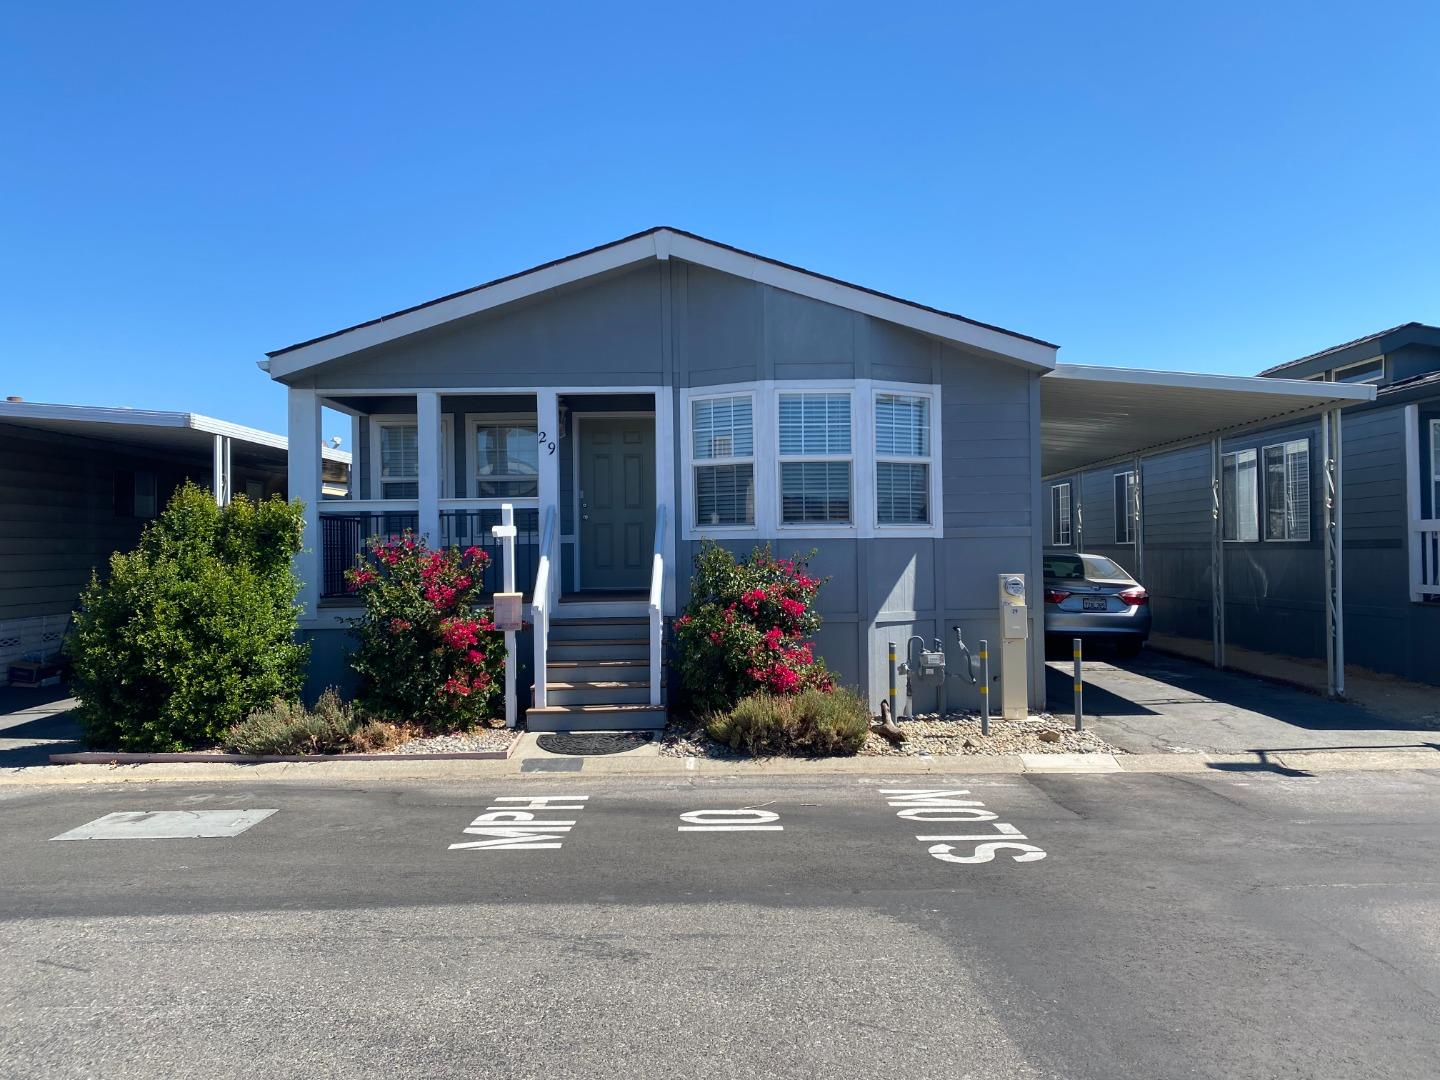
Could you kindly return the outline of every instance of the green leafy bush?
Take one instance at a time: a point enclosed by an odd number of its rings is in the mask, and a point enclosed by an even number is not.
[[[726,549],[707,539],[695,559],[690,603],[675,624],[678,670],[687,705],[698,714],[727,710],[746,696],[763,690],[775,695],[793,695],[808,689],[829,689],[834,681],[806,638],[818,631],[821,621],[813,606],[822,581],[808,576],[803,559],[774,559],[768,546],[756,549],[745,561],[739,561]]]
[[[147,526],[136,551],[112,555],[108,577],[94,575],[83,593],[67,648],[72,659],[79,720],[92,747],[157,753],[210,746],[252,710],[277,697],[298,697],[309,647],[294,642],[298,611],[291,559],[300,549],[303,529],[302,507],[276,498],[256,503],[238,495],[226,508],[217,507],[211,494],[188,482],[178,490],[160,517]]]
[[[371,540],[347,576],[347,582],[364,603],[364,615],[351,623],[358,644],[350,662],[361,677],[358,700],[367,713],[380,718],[443,732],[470,728],[495,715],[503,703],[505,649],[503,633],[494,629],[490,611],[479,606],[487,557],[479,548],[429,550],[424,540],[408,533],[398,538]]]
[[[713,716],[706,725],[708,736],[734,749],[757,755],[828,756],[849,756],[857,753],[866,740],[871,725],[868,704],[846,688],[830,690],[807,689],[794,696],[783,696],[762,692],[743,699],[731,709]]]

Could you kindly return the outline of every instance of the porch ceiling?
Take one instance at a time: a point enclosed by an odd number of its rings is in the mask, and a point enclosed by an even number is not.
[[[1240,376],[1210,375],[1059,364],[1041,379],[1042,442],[1041,473],[1047,477],[1100,465],[1263,424],[1317,413],[1335,407],[1375,400],[1374,386]]]

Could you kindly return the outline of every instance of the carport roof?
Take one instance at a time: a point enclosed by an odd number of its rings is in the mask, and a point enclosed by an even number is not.
[[[1369,385],[1240,376],[1195,374],[1080,365],[1058,365],[1041,379],[1042,442],[1041,473],[1047,477],[1102,465],[1212,437],[1313,414],[1329,409],[1374,400],[1376,388]]]

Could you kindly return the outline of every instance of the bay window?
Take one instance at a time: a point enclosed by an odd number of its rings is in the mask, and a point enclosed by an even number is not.
[[[930,415],[931,401],[930,396],[881,391],[874,397],[874,411],[876,463],[876,507],[877,523],[882,526],[922,526],[931,524],[931,448]]]
[[[691,402],[691,429],[695,515],[695,526],[744,527],[753,526],[755,521],[754,446],[754,398],[749,393],[696,399]]]
[[[782,524],[849,525],[852,519],[852,433],[850,393],[843,392],[780,392],[778,399],[778,441],[780,480],[780,520]]]

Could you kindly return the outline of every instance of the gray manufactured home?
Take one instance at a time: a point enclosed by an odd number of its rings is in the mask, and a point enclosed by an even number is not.
[[[1059,367],[1048,343],[667,228],[658,228],[269,354],[261,366],[289,392],[290,492],[307,503],[309,547],[300,560],[304,633],[313,644],[310,691],[347,681],[347,622],[356,612],[342,576],[367,536],[414,529],[436,543],[495,547],[490,531],[508,502],[519,530],[516,583],[526,596],[529,626],[513,642],[522,669],[506,697],[511,720],[525,701],[531,729],[659,726],[662,722],[665,625],[686,603],[691,560],[706,537],[743,552],[768,542],[781,554],[814,550],[813,570],[825,578],[817,650],[840,678],[879,704],[888,682],[887,645],[917,635],[953,650],[959,628],[968,642],[999,639],[998,576],[1020,572],[1038,583],[1044,534],[1042,475],[1282,415],[1309,416],[1357,394],[1312,383]],[[321,498],[318,450],[322,408],[348,414],[357,451],[355,482],[345,499]],[[1035,647],[1019,674],[1034,708],[1044,704],[1043,651]],[[947,680],[948,701],[974,707],[979,694],[967,680]],[[1042,636],[1041,605],[1029,606],[1030,638]],[[934,686],[916,696],[917,708],[935,708]]]

